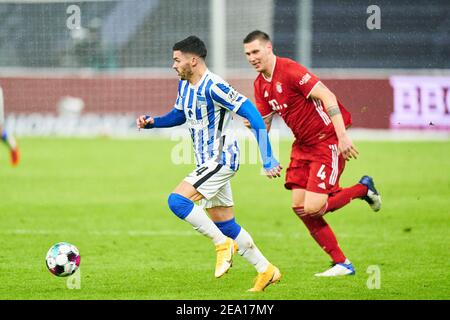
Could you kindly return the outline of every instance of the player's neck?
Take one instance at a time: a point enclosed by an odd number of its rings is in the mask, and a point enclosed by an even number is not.
[[[265,71],[261,72],[263,76],[267,81],[271,81],[274,71],[276,63],[276,57],[277,56],[273,55],[269,57],[268,61],[268,65]]]
[[[193,73],[189,80],[189,83],[194,86],[203,78],[203,76],[207,70],[207,67],[205,66],[199,66],[197,70]]]

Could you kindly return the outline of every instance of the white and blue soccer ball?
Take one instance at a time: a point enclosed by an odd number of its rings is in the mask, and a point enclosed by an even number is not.
[[[46,265],[49,271],[53,274],[59,277],[63,277],[71,275],[79,268],[80,262],[80,255],[78,249],[73,245],[69,243],[65,242],[61,242],[52,246],[48,251],[46,257]]]

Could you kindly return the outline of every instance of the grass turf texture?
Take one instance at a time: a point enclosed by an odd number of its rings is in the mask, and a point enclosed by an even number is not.
[[[449,251],[450,163],[450,142],[357,142],[361,157],[348,163],[340,184],[346,186],[353,184],[364,174],[372,175],[383,198],[383,209],[378,213],[373,213],[365,202],[356,200],[346,207],[326,216],[337,236],[341,247],[354,264],[357,272],[356,276],[330,279],[313,277],[314,273],[324,271],[329,265],[329,259],[316,244],[303,225],[290,209],[290,192],[283,189],[283,180],[271,181],[260,175],[260,166],[244,164],[232,181],[237,221],[249,231],[264,254],[282,270],[283,278],[279,284],[271,286],[262,294],[247,293],[257,272],[238,254],[230,271],[221,279],[214,279],[215,252],[212,243],[170,212],[167,206],[167,196],[194,166],[190,165],[172,165],[170,155],[176,142],[168,140],[60,139],[24,139],[20,140],[23,160],[17,168],[9,167],[6,149],[0,150],[0,212],[1,216],[0,233],[0,299],[314,299],[450,299]],[[81,290],[68,290],[65,278],[58,278],[48,273],[43,260],[51,244],[66,240],[76,245],[81,253]],[[369,276],[366,270],[371,265],[377,265],[381,272],[380,289],[369,290],[366,284]],[[280,144],[281,162],[287,167],[289,158],[290,142]]]

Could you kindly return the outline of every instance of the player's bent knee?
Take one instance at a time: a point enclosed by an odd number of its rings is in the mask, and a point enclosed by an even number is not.
[[[294,211],[297,208],[303,208],[304,206],[304,202],[292,202],[291,206]]]
[[[326,205],[319,205],[321,206],[315,205],[308,205],[304,207],[304,212],[306,215],[310,215],[318,213],[326,210],[326,206],[328,205],[324,204]]]
[[[185,219],[189,214],[192,210],[194,206],[194,203],[189,199],[179,194],[175,193],[171,193],[168,198],[168,203],[169,207],[173,213],[181,219]]]
[[[240,225],[236,223],[235,218],[225,221],[219,222],[215,222],[216,225],[223,234],[228,237],[234,239],[238,236],[241,230],[241,226]]]
[[[304,209],[304,213],[308,215],[313,214],[318,211],[315,207],[311,206],[305,206]]]

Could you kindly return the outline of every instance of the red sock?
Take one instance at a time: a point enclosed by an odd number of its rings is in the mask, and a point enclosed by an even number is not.
[[[351,187],[344,188],[329,197],[327,204],[326,212],[334,211],[348,204],[352,199],[364,197],[367,193],[367,186],[359,183]]]
[[[331,228],[323,218],[324,217],[314,218],[307,216],[302,217],[299,215],[304,213],[304,207],[298,207],[293,209],[294,211],[304,223],[308,229],[312,236],[321,247],[332,259],[334,263],[341,263],[345,262],[346,258],[339,246],[336,238]]]

